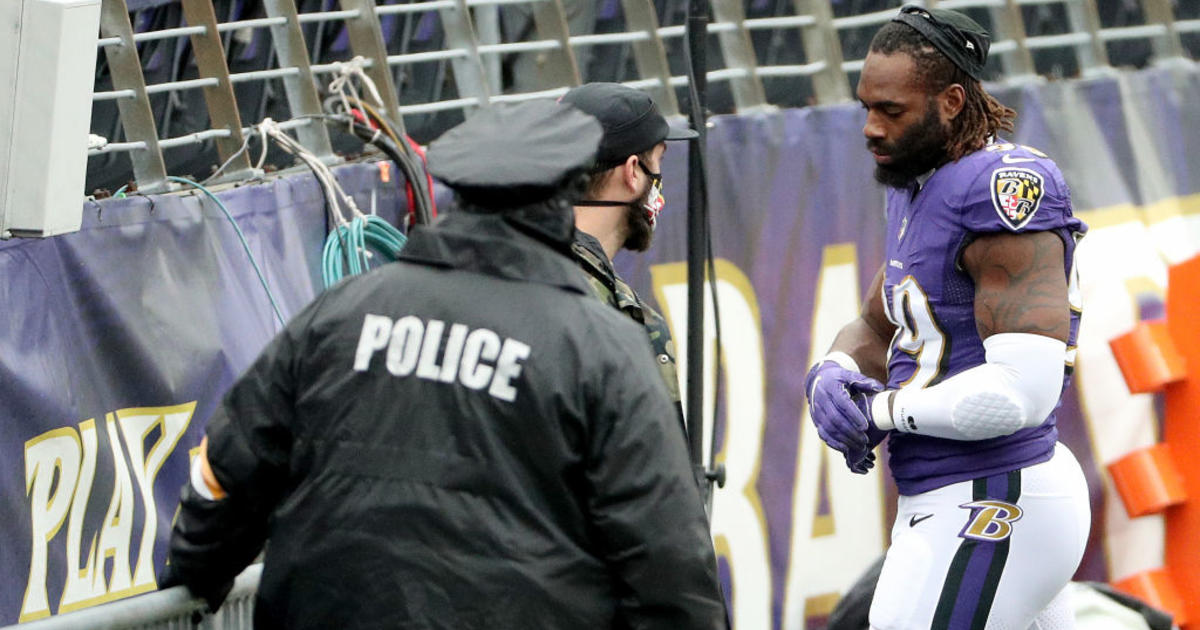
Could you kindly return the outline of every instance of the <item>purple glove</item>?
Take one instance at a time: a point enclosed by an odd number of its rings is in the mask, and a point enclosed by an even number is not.
[[[844,454],[846,464],[850,471],[856,474],[866,474],[873,467],[876,458],[872,449],[865,448],[860,450],[853,450]]]
[[[874,465],[876,458],[873,449],[887,437],[888,432],[878,429],[873,422],[870,407],[875,394],[871,393],[853,395],[852,398],[867,419],[868,426],[866,432],[867,444],[865,448],[852,450],[844,453],[847,466],[854,474],[866,474]]]
[[[881,383],[860,373],[848,370],[833,361],[823,361],[811,369],[806,379],[806,392],[808,396],[811,416],[819,436],[826,444],[847,456],[847,464],[855,471],[874,445],[869,443],[867,432],[871,425],[869,421],[869,394],[877,393],[885,389]]]

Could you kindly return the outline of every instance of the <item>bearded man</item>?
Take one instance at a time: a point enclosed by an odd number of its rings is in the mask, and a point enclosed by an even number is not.
[[[983,91],[980,81],[991,39],[981,26],[959,12],[908,5],[874,36],[856,92],[866,112],[865,137],[876,164],[875,178],[887,186],[887,230],[885,260],[865,298],[862,312],[839,332],[829,354],[810,370],[806,385],[812,418],[823,441],[843,454],[852,471],[865,474],[874,462],[873,448],[887,438],[890,469],[900,494],[889,547],[870,609],[870,626],[879,630],[920,629],[987,630],[1073,628],[1073,615],[1062,590],[1079,565],[1090,528],[1088,488],[1075,456],[1056,439],[1055,410],[1069,381],[1081,312],[1074,258],[1075,245],[1088,228],[1072,214],[1069,190],[1055,162],[1035,149],[1001,141],[997,134],[1013,129],[1014,112]]]
[[[673,341],[665,319],[642,300],[628,284],[616,274],[611,260],[622,249],[639,252],[649,248],[658,217],[663,208],[661,165],[668,142],[696,137],[695,131],[670,127],[650,97],[641,91],[615,83],[590,83],[569,90],[560,100],[598,118],[603,129],[601,144],[584,198],[575,204],[576,237],[572,248],[574,256],[587,274],[593,290],[601,300],[618,309],[645,328],[655,355],[655,362],[675,404],[681,427],[685,432]]]

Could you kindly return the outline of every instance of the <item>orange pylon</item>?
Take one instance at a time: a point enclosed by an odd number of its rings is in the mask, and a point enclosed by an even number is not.
[[[1169,268],[1165,321],[1140,323],[1134,330],[1109,342],[1131,392],[1163,391],[1166,405],[1162,443],[1133,452],[1107,466],[1130,517],[1162,512],[1166,526],[1165,566],[1129,576],[1113,585],[1175,615],[1175,623],[1185,630],[1200,630],[1200,458],[1190,455],[1200,442],[1200,266],[1200,256]]]

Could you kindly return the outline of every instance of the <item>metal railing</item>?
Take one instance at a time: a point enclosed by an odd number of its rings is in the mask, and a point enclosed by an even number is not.
[[[687,84],[681,68],[672,73],[666,50],[682,46],[683,25],[660,25],[660,8],[651,0],[619,0],[625,30],[610,33],[570,32],[564,4],[572,0],[426,0],[381,5],[371,0],[339,0],[330,10],[299,12],[296,0],[261,0],[266,17],[218,22],[211,0],[178,0],[187,25],[135,32],[125,0],[104,0],[100,38],[113,87],[95,93],[95,102],[117,102],[123,139],[90,150],[90,157],[128,153],[137,186],[145,193],[167,189],[165,150],[212,142],[227,179],[245,177],[251,168],[244,146],[253,121],[242,120],[234,87],[255,83],[282,84],[289,116],[305,123],[292,125],[300,143],[324,159],[335,159],[328,131],[312,117],[322,114],[320,85],[341,67],[335,63],[318,63],[302,27],[336,25],[348,40],[351,52],[366,59],[365,72],[379,88],[384,110],[402,129],[407,118],[441,112],[469,112],[493,103],[556,96],[587,78],[577,62],[577,52],[592,47],[628,46],[633,55],[637,76],[624,83],[651,92],[667,115],[679,113],[677,92]],[[731,95],[734,112],[771,107],[763,81],[788,81],[787,88],[811,92],[810,102],[824,104],[849,100],[851,77],[861,69],[865,50],[849,58],[841,42],[850,31],[873,30],[893,16],[900,1],[883,3],[887,8],[836,17],[828,0],[791,0],[791,14],[747,18],[748,1],[711,0],[713,20],[707,27],[721,54],[707,76],[710,84],[723,84]],[[924,0],[922,4],[964,10],[988,23],[994,35],[993,54],[1000,59],[1000,80],[1022,80],[1038,76],[1034,55],[1048,49],[1069,49],[1082,75],[1109,71],[1108,43],[1132,40],[1150,41],[1156,61],[1186,59],[1181,35],[1200,32],[1200,19],[1177,20],[1170,0],[1140,0],[1144,23],[1103,28],[1095,0]],[[189,41],[198,76],[147,85],[137,47],[180,38]],[[209,126],[164,138],[156,127],[151,98],[162,93],[172,99],[189,90],[202,90]],[[380,20],[402,18],[436,22],[445,45],[441,49],[390,54]],[[396,77],[409,75],[417,65],[434,63],[449,71],[454,93],[401,104]],[[228,36],[268,30],[273,60],[271,67],[243,72],[230,72]],[[499,56],[536,56],[536,89],[501,91],[487,70]],[[525,11],[532,25],[530,38],[520,41],[496,41],[496,32],[481,33],[474,18],[504,9]],[[753,38],[762,33],[798,37],[803,53],[802,63],[772,63],[756,50]],[[1024,16],[1033,11],[1058,11],[1067,17],[1069,32],[1030,35]]]
[[[262,571],[262,564],[253,564],[242,572],[236,579],[233,587],[217,613],[210,613],[204,600],[193,598],[187,589],[181,586],[132,597],[92,608],[88,608],[5,628],[24,630],[138,630],[241,630],[252,628],[254,599]]]

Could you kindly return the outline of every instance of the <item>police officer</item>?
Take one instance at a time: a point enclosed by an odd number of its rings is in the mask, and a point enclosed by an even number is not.
[[[574,232],[571,201],[583,189],[602,131],[594,119],[557,102],[531,102],[483,110],[433,144],[429,153],[430,170],[457,192],[459,207],[434,228],[417,228],[398,261],[328,289],[291,321],[235,385],[211,420],[172,535],[169,565],[177,580],[218,604],[232,579],[269,541],[255,612],[255,627],[320,628],[715,628],[724,626],[715,560],[700,494],[692,481],[685,447],[642,329],[595,299],[568,255]]]
[[[655,353],[656,365],[673,399],[680,424],[684,424],[673,341],[665,319],[639,297],[636,293],[614,270],[612,259],[622,249],[641,252],[649,248],[658,218],[665,205],[662,193],[661,163],[669,141],[684,140],[698,136],[693,130],[671,128],[650,97],[641,91],[620,84],[597,82],[570,89],[561,100],[591,114],[601,122],[604,132],[584,197],[576,202],[575,214],[577,231],[572,248],[574,257],[588,274],[591,287],[598,297],[644,327]]]

